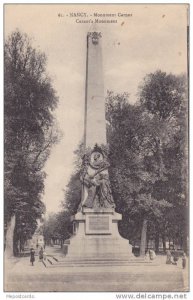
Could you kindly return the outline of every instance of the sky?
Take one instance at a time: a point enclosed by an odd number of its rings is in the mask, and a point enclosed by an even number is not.
[[[59,144],[53,147],[45,168],[47,175],[45,182],[45,191],[43,198],[48,212],[58,212],[61,208],[60,203],[64,198],[64,191],[75,168],[74,162],[75,158],[74,153],[83,135],[85,88],[86,56],[86,34],[93,26],[89,23],[77,23],[76,20],[94,20],[93,13],[124,14],[132,14],[132,16],[122,17],[106,17],[99,19],[116,19],[117,23],[97,25],[97,30],[102,32],[103,69],[104,75],[105,95],[108,90],[112,90],[116,93],[129,92],[131,104],[137,100],[137,90],[145,75],[160,69],[168,73],[180,74],[187,72],[187,37],[186,33],[187,19],[187,6],[182,4],[174,5],[148,5],[144,4],[138,5],[69,5],[65,4],[57,5],[41,5],[7,4],[4,8],[4,28],[5,38],[17,28],[32,37],[33,46],[44,52],[48,58],[47,69],[59,98],[59,103],[55,115],[63,135]],[[81,13],[88,13],[87,18],[77,17],[70,17],[70,13]]]

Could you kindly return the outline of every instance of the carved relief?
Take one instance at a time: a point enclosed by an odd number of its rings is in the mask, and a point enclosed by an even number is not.
[[[92,38],[92,43],[95,45],[99,44],[98,43],[99,38],[101,38],[102,37],[101,32],[89,32],[88,35],[89,36]]]
[[[112,195],[110,185],[108,171],[109,164],[107,160],[107,156],[104,147],[100,147],[96,144],[93,150],[88,150],[84,156],[81,171],[80,179],[82,183],[84,192],[84,196],[81,205],[82,207],[95,208],[114,208],[115,206]]]

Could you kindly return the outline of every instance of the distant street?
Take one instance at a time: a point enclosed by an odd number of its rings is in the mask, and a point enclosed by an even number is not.
[[[37,255],[34,266],[31,266],[29,257],[16,258],[10,259],[6,266],[5,287],[5,291],[17,291],[21,292],[34,291],[88,291],[145,291],[187,291],[188,283],[186,279],[187,275],[187,269],[183,271],[180,258],[177,266],[165,264],[165,256],[157,256],[156,260],[156,264],[152,265],[110,266],[99,265],[93,266],[90,265],[86,266],[64,266],[61,261],[65,260],[59,248],[53,247],[46,247],[47,258],[46,267],[39,260]]]

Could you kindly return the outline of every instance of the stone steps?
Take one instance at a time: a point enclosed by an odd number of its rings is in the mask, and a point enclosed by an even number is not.
[[[64,260],[58,259],[54,257],[49,257],[48,259],[47,257],[46,267],[51,268],[63,267],[72,266],[83,266],[81,267],[97,266],[95,267],[102,266],[153,266],[158,265],[156,262],[148,261],[143,260],[145,259],[137,258],[133,258],[129,260],[106,258],[93,258],[73,259],[68,259]]]

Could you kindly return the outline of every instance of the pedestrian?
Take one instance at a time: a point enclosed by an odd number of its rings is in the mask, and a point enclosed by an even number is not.
[[[182,268],[185,269],[186,267],[186,255],[187,254],[183,253],[182,260]]]
[[[167,250],[166,255],[166,264],[171,264],[172,263],[172,259],[171,261],[172,257],[171,252],[170,250]]]
[[[174,251],[173,256],[173,260],[172,264],[177,265],[178,257],[178,255],[176,251]]]
[[[41,247],[39,253],[39,261],[42,261],[43,259],[43,247]]]
[[[156,256],[155,252],[153,252],[155,251],[150,249],[149,252],[149,256],[150,260],[154,260]]]
[[[35,251],[33,247],[30,249],[30,261],[32,265],[33,266],[34,266],[35,256]]]
[[[44,249],[43,251],[43,260],[46,261],[47,255]]]
[[[150,252],[146,251],[145,256],[145,260],[149,260],[149,253]]]

